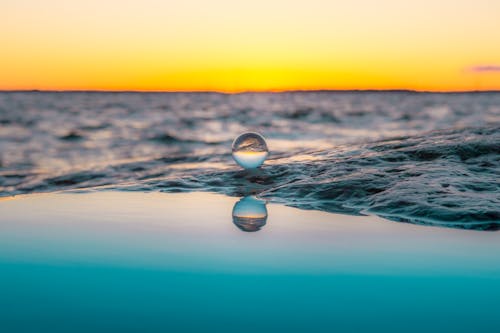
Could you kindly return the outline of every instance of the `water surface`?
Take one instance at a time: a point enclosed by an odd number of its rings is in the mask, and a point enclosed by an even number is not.
[[[428,227],[392,222],[376,217],[342,215],[296,209],[271,203],[266,206],[267,223],[256,232],[244,232],[234,224],[233,213],[240,200],[221,195],[202,193],[182,193],[178,194],[98,191],[93,193],[29,195],[0,202],[0,325],[5,332],[108,332],[112,331],[227,332],[496,332],[499,326],[500,234],[458,229]],[[251,207],[246,203],[243,211],[246,215]]]
[[[58,191],[63,189],[105,186],[120,190],[177,192],[206,191],[238,196],[257,194],[269,200],[300,208],[352,214],[374,214],[397,221],[471,229],[498,230],[500,218],[500,93],[437,94],[401,92],[306,92],[229,95],[210,93],[0,93],[0,195]],[[258,131],[267,138],[271,154],[260,173],[241,171],[231,158],[231,141],[244,131]]]

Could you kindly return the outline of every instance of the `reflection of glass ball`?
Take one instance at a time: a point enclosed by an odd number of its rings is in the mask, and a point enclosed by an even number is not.
[[[265,140],[260,134],[253,132],[247,132],[237,137],[234,141],[232,147],[232,155],[235,161],[242,167],[246,169],[251,169],[260,167],[263,163],[267,157],[269,153],[267,145]]]
[[[259,231],[266,223],[267,217],[267,213],[266,202],[253,196],[246,196],[238,201],[233,208],[232,214],[233,216],[233,222],[240,230],[248,232],[252,232]]]

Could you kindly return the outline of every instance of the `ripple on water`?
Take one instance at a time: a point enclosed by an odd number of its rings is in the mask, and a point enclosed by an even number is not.
[[[499,229],[500,212],[500,94],[347,93],[328,93],[239,94],[235,95],[213,94],[0,93],[0,196],[22,193],[47,192],[78,188],[106,187],[122,190],[181,192],[188,191],[212,191],[234,196],[260,195],[270,201],[301,208],[353,214],[376,214],[396,221],[485,230]],[[272,153],[260,170],[239,170],[231,160],[230,142],[239,134],[250,130],[264,133]]]

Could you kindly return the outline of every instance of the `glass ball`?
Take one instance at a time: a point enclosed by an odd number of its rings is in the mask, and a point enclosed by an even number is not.
[[[242,198],[234,205],[232,213],[233,219],[233,223],[241,230],[247,232],[252,232],[259,231],[266,223],[268,215],[266,205],[266,201],[257,198],[253,196],[247,196]]]
[[[265,140],[263,136],[257,133],[253,132],[248,132],[243,134],[242,134],[235,139],[232,145],[232,154],[233,158],[239,165],[245,169],[252,169],[260,167],[262,165],[269,154],[269,151]]]

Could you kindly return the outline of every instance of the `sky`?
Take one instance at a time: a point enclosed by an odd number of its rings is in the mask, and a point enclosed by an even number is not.
[[[44,0],[0,0],[0,89],[81,90],[208,91],[230,92],[335,89],[407,89],[429,91],[500,90],[500,0],[344,0],[203,0]]]

